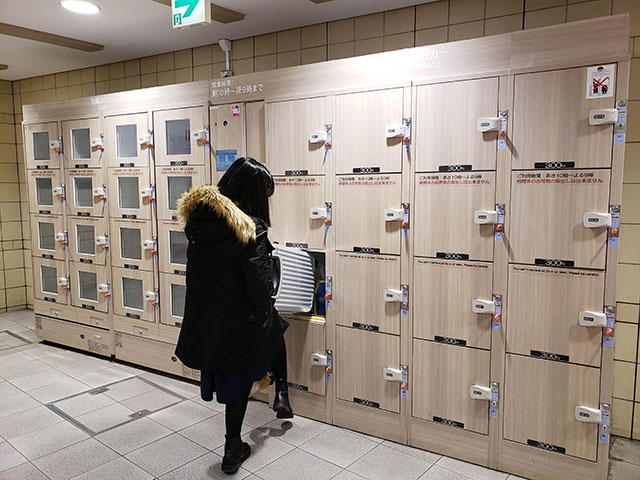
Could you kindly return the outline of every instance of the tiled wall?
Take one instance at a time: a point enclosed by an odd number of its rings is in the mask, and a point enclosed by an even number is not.
[[[640,156],[640,0],[465,0],[441,0],[434,3],[299,28],[233,41],[232,68],[235,75],[397,49],[509,32],[624,12],[631,13],[631,45],[633,49],[626,162],[624,184],[618,292],[618,327],[616,333],[613,416],[615,434],[640,439],[640,369],[638,365],[639,338],[638,333],[640,294]],[[224,55],[216,44],[74,71],[57,73],[13,82],[15,121],[21,123],[21,105],[60,100],[217,77],[225,67]],[[21,248],[20,231],[24,232],[25,247],[29,249],[27,215],[20,224],[20,211],[25,211],[23,162],[20,129],[16,129],[20,188],[18,189],[14,142],[12,109],[7,97],[12,88],[5,82],[0,84],[1,99],[0,126],[0,212],[2,223],[3,274],[0,307],[24,304],[25,281],[21,268],[24,261],[28,270],[30,256],[26,250],[23,258],[17,251]],[[27,298],[32,299],[31,272],[26,271]]]

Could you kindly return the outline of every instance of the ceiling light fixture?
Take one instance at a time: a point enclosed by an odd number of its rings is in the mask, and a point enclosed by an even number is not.
[[[75,13],[84,14],[96,14],[100,12],[100,7],[92,3],[82,0],[60,0],[60,5],[64,8]]]

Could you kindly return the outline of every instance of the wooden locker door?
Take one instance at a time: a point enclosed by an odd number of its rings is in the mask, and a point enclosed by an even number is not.
[[[65,260],[66,256],[66,247],[61,239],[66,231],[63,217],[50,215],[30,214],[31,240],[31,245],[32,255],[50,259]]]
[[[70,260],[81,263],[101,265],[102,266],[106,265],[106,259],[108,251],[109,230],[107,219],[98,217],[68,217],[68,249]]]
[[[130,167],[132,168],[109,168],[107,171],[108,178],[109,208],[109,213],[111,217],[151,220],[154,206],[151,195],[152,182],[150,168]]]
[[[289,172],[303,171],[310,175],[324,174],[325,160],[325,150],[323,142],[311,143],[309,139],[312,131],[324,131],[326,122],[325,103],[324,97],[306,99],[272,103],[266,104],[267,120],[267,165],[272,175],[285,175]]]
[[[182,275],[177,275],[160,273],[160,323],[170,326],[177,327],[181,327],[184,315],[185,300],[186,294],[186,277]]]
[[[103,266],[86,264],[82,263],[70,262],[71,292],[71,304],[76,307],[88,310],[108,313],[109,298],[105,295],[108,291],[109,285],[107,275],[107,270]]]
[[[105,215],[107,203],[106,180],[105,175],[106,169],[70,169],[66,170],[66,201],[68,214],[74,216],[84,216],[101,217]],[[103,189],[101,193],[95,191],[96,188]]]
[[[25,161],[27,169],[57,169],[61,168],[61,163],[59,154],[55,148],[60,148],[58,126],[55,121],[50,123],[24,125],[23,138],[26,156]]]
[[[111,228],[110,245],[112,264],[114,266],[135,270],[154,271],[154,239],[153,230],[151,221],[143,220],[135,220],[111,218]]]
[[[495,172],[461,172],[455,174],[445,173],[416,175],[415,192],[415,202],[413,206],[412,225],[414,232],[414,255],[459,260],[482,260],[489,261],[493,260],[494,224],[474,224],[474,212],[478,210],[495,210]]]
[[[158,224],[159,272],[181,275],[186,274],[188,240],[184,232],[184,228],[179,222],[160,220]]]
[[[445,339],[458,341],[455,344],[486,349],[491,349],[492,313],[473,313],[472,308],[472,301],[479,299],[493,301],[492,281],[493,275],[493,265],[489,263],[414,258],[413,308],[414,316],[414,337],[427,340]]]
[[[447,171],[453,166],[464,166],[474,170],[496,170],[498,131],[478,132],[477,121],[481,118],[498,118],[498,78],[482,79],[436,84],[417,87],[417,100],[416,121],[414,127],[415,160],[417,172]]]
[[[64,211],[64,199],[54,193],[55,189],[60,189],[64,187],[65,180],[64,180],[60,170],[29,170],[27,174],[29,202],[29,209],[30,213],[50,215],[62,215]]]
[[[154,124],[154,149],[156,166],[168,166],[205,165],[208,157],[208,145],[195,138],[193,134],[198,131],[204,131],[205,112],[203,106],[161,111],[153,112]]]
[[[489,409],[489,401],[473,399],[470,395],[470,386],[475,385],[490,387],[490,352],[477,349],[418,340],[414,341],[412,386],[413,384],[413,416],[419,418],[483,434],[488,434]]]
[[[386,134],[388,125],[403,123],[403,88],[336,95],[336,114],[332,132],[332,147],[335,158],[337,174],[360,173],[361,169],[372,169],[368,171],[389,172],[401,172],[403,135],[387,138]]]
[[[512,169],[532,169],[537,166],[544,169],[546,164],[558,162],[579,168],[611,167],[613,130],[613,125],[589,125],[589,110],[594,109],[607,109],[614,108],[614,81],[610,82],[612,96],[605,98],[587,99],[585,89],[587,82],[587,67],[519,75],[515,76],[515,90],[512,134],[510,135],[513,143]]]
[[[105,152],[107,167],[112,168],[149,167],[151,147],[147,146],[152,143],[147,113],[134,114],[105,117]]]
[[[40,300],[65,305],[69,305],[69,289],[65,290],[63,286],[58,283],[65,283],[67,276],[67,271],[66,262],[55,260],[34,257],[32,260],[32,267],[34,278],[34,298]]]
[[[334,362],[336,369],[335,377],[337,382],[337,398],[363,405],[398,413],[400,404],[400,383],[395,381],[387,381],[384,377],[384,368],[400,369],[400,340],[398,336],[349,328],[340,326],[336,328],[337,342],[337,349],[335,353]]]
[[[325,367],[321,365],[314,365],[310,356],[314,354],[326,355],[325,332],[325,323],[285,317],[290,325],[285,334],[287,349],[288,381],[294,388],[318,395],[325,395]]]
[[[88,119],[62,122],[63,151],[64,165],[66,169],[73,168],[102,168],[105,164],[102,143],[103,139],[100,130],[99,118],[90,118]]]
[[[154,273],[149,271],[134,270],[114,267],[112,270],[112,298],[114,313],[131,319],[149,322],[155,322],[155,317],[156,305],[154,305],[155,299]]]
[[[255,159],[262,163],[266,163],[266,133],[265,102],[250,102],[245,105],[246,119],[246,155]]]
[[[396,256],[368,255],[356,253],[338,253],[336,255],[336,273],[333,279],[333,290],[332,303],[337,315],[336,323],[340,325],[400,335],[400,319],[401,301],[385,301],[385,289],[401,291],[400,278],[400,257]]]
[[[341,176],[337,177],[336,204],[333,210],[333,221],[336,237],[336,249],[346,251],[361,251],[365,253],[379,253],[400,254],[401,238],[401,221],[385,221],[385,208],[401,209],[401,174],[392,175]]]
[[[214,158],[214,166],[212,174],[212,184],[216,185],[226,171],[236,159],[245,156],[245,103],[235,103],[231,104],[211,106],[209,110],[211,130],[211,147]]]
[[[508,354],[507,353],[504,393],[504,438],[510,440],[555,452],[595,461],[597,454],[599,425],[595,423],[584,423],[575,419],[575,406],[599,407],[600,369]]]
[[[513,172],[512,179],[510,220],[506,224],[510,249],[510,261],[515,263],[538,264],[552,266],[569,266],[605,269],[607,227],[589,228],[583,226],[583,215],[588,212],[607,213],[609,208],[609,187],[610,171],[598,170],[587,171],[571,171],[539,172]]]
[[[156,206],[158,219],[163,220],[178,220],[178,213],[176,203],[182,193],[186,192],[193,186],[203,185],[205,182],[205,166],[196,166],[194,167],[162,167],[156,169]]]
[[[324,218],[311,218],[311,208],[325,208],[325,176],[319,176],[303,177],[274,177],[275,189],[274,194],[271,198],[272,218],[272,228],[270,234],[271,241],[287,245],[294,244],[303,248],[318,249],[324,249],[326,245],[326,238]]]
[[[562,269],[543,267],[511,265],[509,272],[507,330],[507,351],[524,355],[545,356],[549,354],[563,356],[565,361],[593,366],[600,366],[601,356],[602,328],[597,326],[589,327],[579,325],[579,315],[581,311],[604,312],[604,272],[589,270]]]

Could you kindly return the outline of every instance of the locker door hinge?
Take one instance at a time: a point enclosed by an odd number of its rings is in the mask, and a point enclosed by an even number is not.
[[[613,306],[605,306],[604,310],[606,317],[606,325],[603,329],[603,346],[608,347],[613,347],[614,343],[615,323],[615,318],[616,308]]]
[[[501,331],[502,313],[502,295],[494,294],[493,297],[494,304],[494,308],[492,324],[492,331]]]
[[[617,121],[614,126],[614,144],[625,144],[626,125],[627,107],[627,102],[624,98],[616,101],[616,107],[618,114]]]
[[[498,132],[498,149],[506,149],[507,145],[506,138],[507,140],[508,118],[509,113],[508,109],[500,110],[499,114],[500,124],[500,128]]]
[[[332,277],[330,276],[326,276],[325,279],[325,304],[326,308],[330,307],[332,303]]]
[[[328,381],[332,380],[333,368],[333,357],[332,350],[326,350],[326,359],[327,363],[325,367],[325,376],[327,381]]]
[[[608,247],[618,247],[619,243],[620,227],[620,212],[621,208],[620,205],[613,205],[609,207],[609,212],[611,216],[611,223],[608,229]]]

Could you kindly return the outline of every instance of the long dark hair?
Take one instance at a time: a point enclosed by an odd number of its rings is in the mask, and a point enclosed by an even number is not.
[[[221,193],[238,204],[241,209],[248,215],[262,219],[270,226],[269,198],[274,192],[274,180],[268,169],[262,164],[250,157],[240,157],[232,164],[218,183],[218,187]]]

